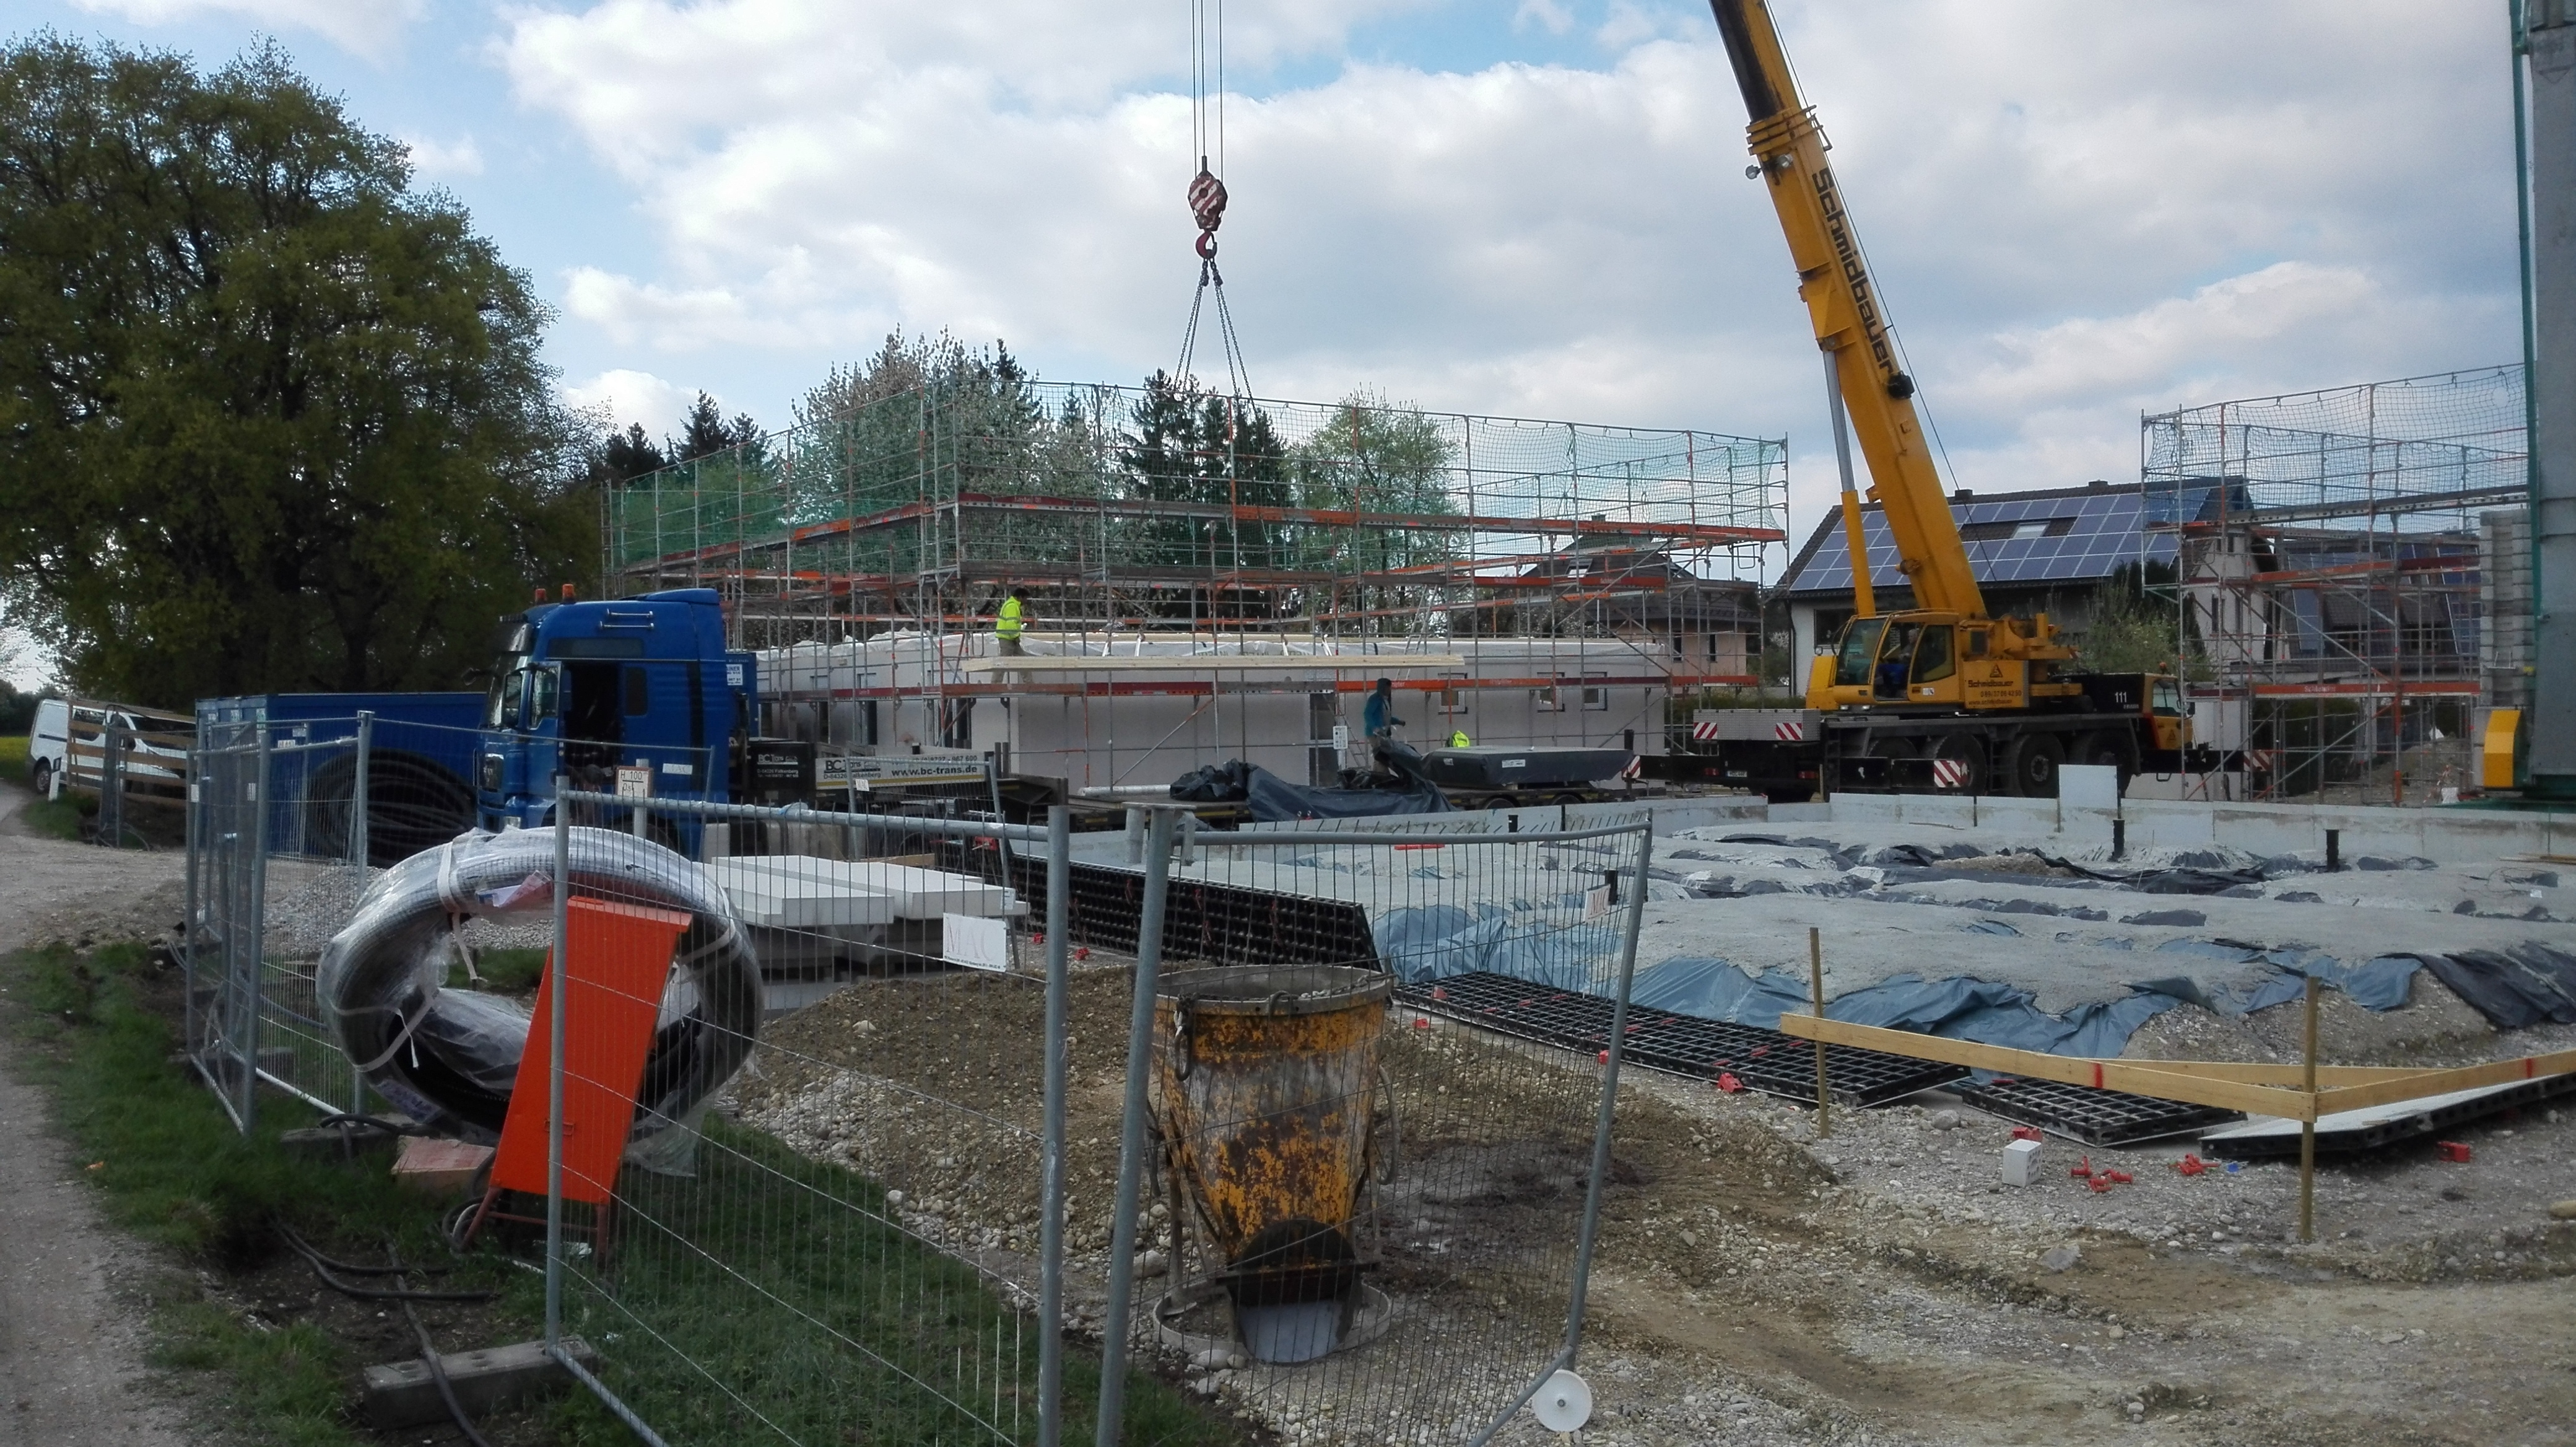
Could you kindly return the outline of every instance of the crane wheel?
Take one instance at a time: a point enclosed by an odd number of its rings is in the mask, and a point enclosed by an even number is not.
[[[2057,796],[2059,788],[2059,769],[2065,758],[2064,746],[2056,735],[2033,732],[2015,737],[2005,750],[2001,783],[2003,792],[2024,797],[2052,798]]]
[[[1950,762],[1964,766],[1964,773],[1950,789],[1958,793],[1982,795],[1992,792],[1989,755],[1983,741],[1971,735],[1951,734],[1929,741],[1928,755],[1935,763]],[[1937,774],[1935,784],[1939,787]]]

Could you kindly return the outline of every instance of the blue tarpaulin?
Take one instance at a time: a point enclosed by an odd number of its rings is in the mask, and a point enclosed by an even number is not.
[[[2222,940],[2174,940],[2152,951],[2256,967],[2246,984],[2213,989],[2187,975],[2133,980],[2130,995],[2053,1015],[2037,1008],[2033,994],[2017,986],[1962,976],[1933,980],[1905,973],[1835,997],[1826,1005],[1828,1018],[2001,1046],[2086,1057],[2117,1057],[2131,1034],[2152,1017],[2186,1002],[2232,1016],[2296,1000],[2312,975],[2376,1012],[2403,1007],[2419,960],[2395,955],[2349,964],[2318,952],[2294,949],[2267,950]],[[1542,923],[1546,916],[1517,900],[1514,905],[1412,907],[1391,911],[1374,921],[1381,957],[1400,978],[1413,983],[1484,970],[1568,991],[1608,994],[1614,985],[1621,938],[1613,918],[1572,928]],[[1756,977],[1722,958],[1678,957],[1638,967],[1631,1002],[1642,1008],[1776,1030],[1781,1014],[1809,1008],[1808,983],[1776,970]]]

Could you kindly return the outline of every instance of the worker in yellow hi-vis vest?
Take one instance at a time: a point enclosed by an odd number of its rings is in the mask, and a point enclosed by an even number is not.
[[[995,624],[995,634],[1000,654],[1008,656],[1023,655],[1022,636],[1027,595],[1025,589],[1014,587],[998,611]]]
[[[1447,742],[1447,746],[1451,748],[1466,748],[1472,746],[1470,736],[1462,729],[1454,729]]]

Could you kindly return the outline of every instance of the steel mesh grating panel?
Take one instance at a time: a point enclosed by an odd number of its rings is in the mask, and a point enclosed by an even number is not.
[[[1808,1103],[1815,1099],[1815,1044],[1782,1032],[1631,1007],[1624,1059],[1651,1068],[1707,1080],[1731,1073],[1749,1089]],[[1504,1033],[1577,1050],[1606,1049],[1613,1002],[1601,996],[1562,990],[1496,974],[1476,972],[1399,988],[1399,997],[1409,1005]],[[1825,1047],[1828,1090],[1837,1102],[1859,1107],[1883,1103],[1964,1077],[1963,1068],[1837,1045]]]
[[[1953,1088],[1963,1100],[1997,1116],[2046,1129],[2094,1146],[2112,1146],[2184,1134],[2243,1119],[2241,1112],[2175,1102],[2118,1091],[2057,1082],[2000,1077],[1982,1084],[1964,1084]]]

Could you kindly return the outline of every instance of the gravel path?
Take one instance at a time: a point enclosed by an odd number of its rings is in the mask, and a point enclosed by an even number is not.
[[[49,1133],[42,1094],[19,1078],[6,1034],[0,1034],[0,1447],[62,1447],[66,1444],[160,1447],[190,1440],[174,1407],[149,1391],[140,1308],[128,1286],[145,1265],[142,1250],[104,1227],[62,1142]],[[15,815],[32,796],[12,783],[0,788],[0,952],[53,938],[128,936],[166,931],[180,919],[183,860],[179,853],[120,853],[30,836]]]

